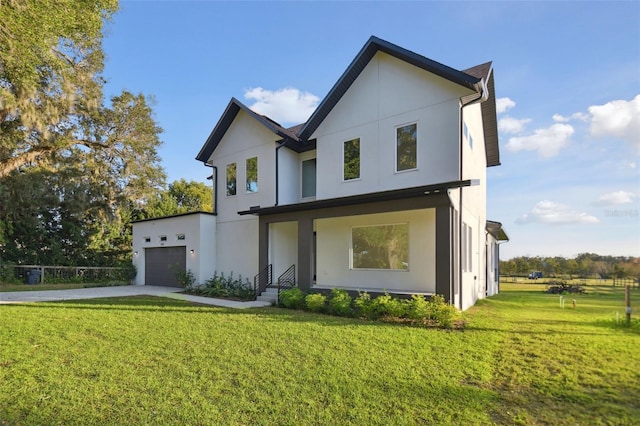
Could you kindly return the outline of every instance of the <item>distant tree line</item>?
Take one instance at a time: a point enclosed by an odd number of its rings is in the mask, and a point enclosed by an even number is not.
[[[573,258],[557,257],[529,257],[525,256],[513,258],[506,261],[500,261],[501,275],[506,276],[526,276],[534,271],[541,271],[545,277],[590,278],[598,278],[607,279],[632,277],[640,279],[640,258],[636,257],[614,256],[601,255],[592,253],[582,253]]]

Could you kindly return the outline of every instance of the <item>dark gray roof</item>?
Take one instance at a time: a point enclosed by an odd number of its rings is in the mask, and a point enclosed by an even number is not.
[[[258,206],[252,207],[249,210],[237,212],[241,215],[268,215],[319,209],[324,208],[331,208],[378,202],[392,201],[438,194],[445,194],[448,189],[458,188],[479,185],[479,180],[466,180],[462,181],[452,181],[422,186],[390,190],[378,192],[311,201],[299,203],[276,206],[262,207]]]
[[[235,98],[232,98],[220,119],[209,136],[196,158],[198,161],[207,162],[234,120],[240,110],[244,111],[254,118],[268,129],[285,140],[291,140],[295,142],[299,142],[299,138],[294,133],[267,117],[256,113],[250,109],[241,102]]]
[[[306,140],[313,133],[339,101],[377,52],[381,51],[453,82],[475,91],[479,90],[478,84],[481,79],[454,69],[376,37],[372,36],[364,46],[309,119],[299,134],[300,139]]]
[[[298,152],[315,149],[316,141],[309,138],[331,111],[378,51],[383,52],[476,92],[480,93],[484,81],[489,92],[488,98],[482,105],[487,166],[500,165],[499,154],[493,73],[490,61],[463,71],[459,71],[376,37],[372,36],[367,42],[349,66],[317,108],[307,122],[287,129],[265,116],[255,113],[233,97],[224,113],[202,148],[196,159],[204,162],[208,160],[240,110],[244,110],[281,138],[285,146]]]
[[[492,235],[499,241],[509,241],[508,235],[506,233],[500,222],[493,221],[487,220],[486,223],[486,230]]]
[[[169,219],[179,217],[194,215],[203,215],[216,216],[216,214],[211,212],[199,211],[191,211],[193,212],[189,212],[170,215],[152,218],[143,219],[131,221],[131,223],[139,223],[151,221]]]
[[[481,108],[484,132],[486,162],[488,167],[500,165],[496,104],[494,77],[491,61],[468,69],[462,72],[485,80],[489,95],[487,100],[481,104]]]

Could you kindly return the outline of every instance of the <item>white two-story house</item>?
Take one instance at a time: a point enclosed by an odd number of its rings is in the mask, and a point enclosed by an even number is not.
[[[490,62],[463,71],[459,71],[380,39],[370,38],[306,123],[288,129],[232,99],[196,158],[213,169],[215,200],[215,227],[210,237],[216,245],[206,260],[212,270],[251,277],[259,274],[264,285],[273,284],[287,271],[288,281],[307,291],[337,288],[372,292],[440,294],[461,310],[472,306],[478,299],[498,292],[498,244],[508,239],[499,222],[486,221],[486,168],[500,165],[493,72]]]

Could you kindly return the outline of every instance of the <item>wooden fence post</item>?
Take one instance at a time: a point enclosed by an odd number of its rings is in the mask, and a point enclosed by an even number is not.
[[[626,314],[626,321],[628,325],[631,321],[631,316],[632,308],[631,310],[630,290],[630,286],[626,284],[625,289],[625,294]]]

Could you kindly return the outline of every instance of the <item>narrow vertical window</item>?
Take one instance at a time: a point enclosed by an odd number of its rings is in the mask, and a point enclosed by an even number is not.
[[[246,192],[251,193],[258,192],[258,157],[253,157],[246,160]]]
[[[467,262],[468,258],[467,251],[467,227],[466,223],[463,223],[462,225],[461,234],[462,240],[461,244],[462,246],[461,250],[462,256],[461,262],[462,260],[462,270],[463,272],[467,272]]]
[[[237,170],[236,163],[231,163],[226,166],[226,195],[231,196],[236,195],[236,184]]]
[[[316,158],[302,161],[302,198],[315,197],[316,193]]]
[[[360,178],[360,140],[361,139],[357,138],[344,142],[344,155],[343,162],[344,180],[346,181]]]
[[[396,171],[402,171],[416,169],[417,167],[417,123],[396,128]]]
[[[467,241],[468,253],[468,270],[469,272],[473,272],[473,238],[472,234],[473,230],[470,226],[467,227],[468,235]]]

